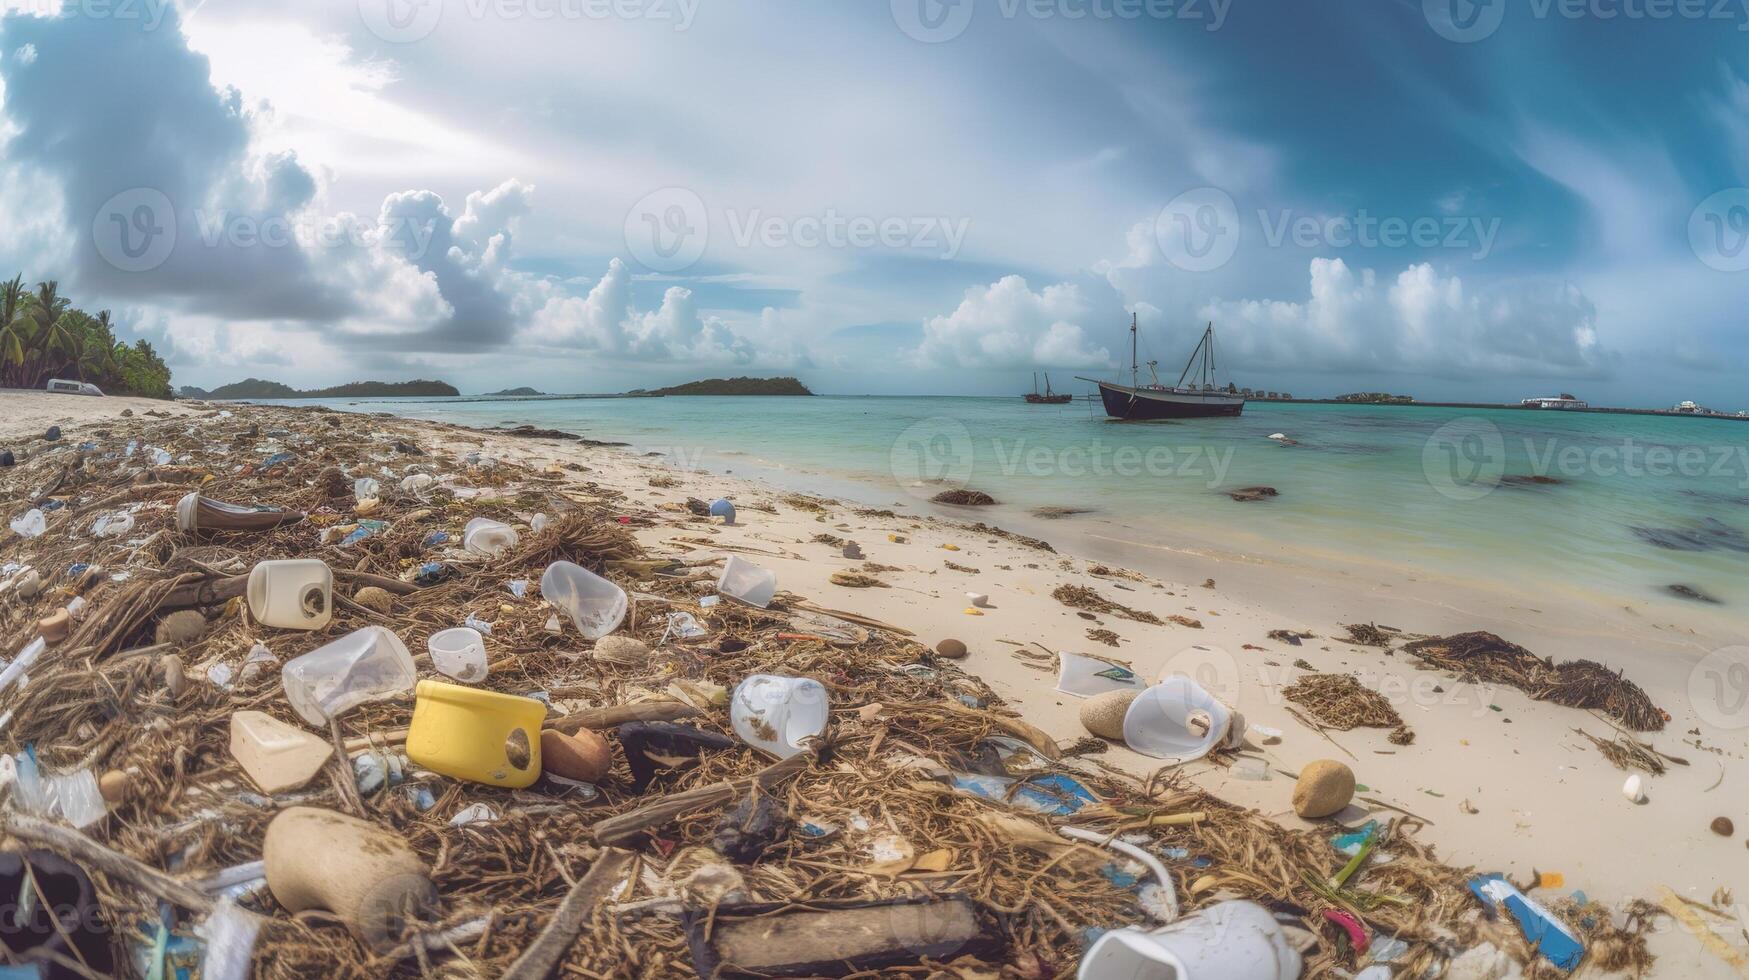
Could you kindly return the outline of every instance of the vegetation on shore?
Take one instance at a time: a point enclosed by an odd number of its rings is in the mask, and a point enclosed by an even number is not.
[[[814,394],[795,377],[765,378],[737,377],[728,379],[707,379],[648,392],[648,394],[668,396],[712,395],[761,395],[810,396]]]
[[[1340,395],[1333,400],[1344,403],[1399,405],[1414,403],[1415,399],[1409,395],[1392,394],[1381,392],[1366,392]]]
[[[70,300],[60,294],[57,280],[39,282],[33,291],[25,286],[22,274],[0,284],[0,386],[41,390],[50,379],[63,378],[93,383],[108,394],[170,399],[170,370],[146,340],[140,339],[130,346],[114,337],[112,315],[107,309],[92,315],[71,306]]]
[[[490,393],[488,393],[488,397],[511,396],[523,397],[528,396],[539,396],[545,393],[531,387],[523,386]]]
[[[442,381],[415,380],[404,382],[382,382],[374,381],[356,382],[320,389],[299,390],[279,382],[250,378],[208,391],[186,386],[178,391],[181,397],[207,399],[275,399],[373,397],[447,397],[461,394],[454,386]]]

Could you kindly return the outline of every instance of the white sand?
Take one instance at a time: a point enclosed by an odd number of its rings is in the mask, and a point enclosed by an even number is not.
[[[1267,781],[1245,781],[1204,763],[1185,767],[1198,784],[1292,826],[1306,825],[1291,812],[1292,773],[1314,759],[1334,758],[1351,765],[1368,796],[1431,821],[1417,836],[1451,862],[1528,879],[1533,869],[1564,874],[1565,888],[1613,906],[1634,898],[1656,899],[1660,884],[1704,903],[1721,887],[1748,896],[1749,728],[1721,729],[1700,718],[1687,693],[1694,666],[1708,650],[1744,638],[1683,632],[1612,610],[1550,607],[1539,597],[1453,596],[1437,582],[1405,582],[1387,589],[1366,589],[1344,574],[1301,572],[1259,560],[1223,562],[1174,550],[1165,528],[1138,529],[1126,540],[1079,538],[1074,519],[1052,524],[1047,538],[1061,550],[1119,554],[1147,574],[1134,581],[1090,576],[1087,559],[1038,551],[939,518],[858,518],[846,504],[818,514],[779,503],[784,492],[729,476],[682,472],[627,452],[447,431],[433,437],[458,453],[479,447],[499,457],[584,465],[577,478],[624,490],[631,511],[729,495],[742,512],[736,527],[647,528],[639,537],[657,553],[708,555],[711,549],[672,540],[701,536],[765,553],[744,556],[777,572],[782,590],[911,629],[926,643],[957,636],[971,647],[967,669],[982,676],[1029,721],[1066,740],[1081,737],[1077,699],[1055,692],[1055,679],[1013,658],[1017,646],[1108,654],[1128,660],[1148,680],[1167,670],[1186,670],[1204,681],[1255,724],[1281,730],[1282,741],[1259,751],[1274,770]],[[1538,702],[1512,689],[1486,690],[1414,668],[1405,657],[1323,638],[1343,634],[1339,623],[1376,621],[1423,634],[1489,629],[1546,657],[1587,657],[1622,669],[1673,716],[1663,733],[1646,736],[1658,749],[1693,763],[1646,779],[1650,801],[1635,807],[1619,794],[1625,776],[1571,729],[1609,738],[1610,725],[1588,712]],[[1280,691],[1303,673],[1291,665],[1300,657],[1324,671],[1349,671],[1389,697],[1417,736],[1411,747],[1392,746],[1381,728],[1330,733],[1336,745],[1292,719]],[[0,433],[14,435],[162,404],[0,392]],[[1106,614],[1091,624],[1050,596],[1059,583],[1089,585],[1113,601],[1166,616],[1180,614],[1202,621],[1203,629],[1140,624]],[[1659,976],[1725,978],[1737,975],[1672,924],[1651,939]],[[901,569],[879,575],[891,588],[849,589],[828,583],[831,573],[863,566],[811,538],[823,532],[855,540],[871,561]],[[1106,759],[1140,774],[1158,763],[1115,746]],[[1265,638],[1275,628],[1306,629],[1320,636],[1297,648]],[[1394,811],[1358,802],[1338,817],[1350,826]],[[968,590],[992,596],[983,616],[965,615]],[[1123,638],[1117,651],[1087,638],[1096,624]],[[1731,840],[1710,833],[1708,823],[1723,814],[1739,827]],[[657,474],[678,481],[671,489],[648,487]],[[949,570],[948,562],[979,569],[976,574]]]

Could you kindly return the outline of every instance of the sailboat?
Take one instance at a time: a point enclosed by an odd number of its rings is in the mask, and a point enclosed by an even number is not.
[[[1140,383],[1137,350],[1138,320],[1132,313],[1131,337],[1132,343],[1132,384],[1128,386],[1090,378],[1078,378],[1098,385],[1106,412],[1110,417],[1126,420],[1152,420],[1236,416],[1241,415],[1246,399],[1232,384],[1217,389],[1211,381],[1215,369],[1212,324],[1208,325],[1175,386],[1160,385],[1155,369],[1157,361],[1146,362],[1153,382],[1146,384]],[[1199,381],[1192,378],[1192,369],[1196,368]]]
[[[1055,393],[1051,388],[1047,371],[1045,375],[1045,389],[1043,393],[1038,392],[1038,375],[1035,371],[1034,380],[1034,391],[1024,396],[1025,401],[1030,404],[1066,404],[1072,400],[1072,394],[1064,393]]]

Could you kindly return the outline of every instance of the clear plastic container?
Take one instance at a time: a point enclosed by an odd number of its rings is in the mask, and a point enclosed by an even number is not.
[[[434,667],[443,674],[460,681],[472,683],[482,680],[488,675],[487,658],[482,634],[471,626],[442,630],[428,638],[428,647]]]
[[[367,477],[355,479],[354,486],[355,499],[361,501],[380,497],[380,485],[377,480]]]
[[[585,639],[595,640],[610,634],[619,626],[627,611],[628,599],[624,589],[572,562],[559,561],[549,565],[541,580],[541,595],[569,616]]]
[[[431,474],[421,473],[414,473],[404,478],[400,485],[402,491],[412,494],[419,494],[435,485],[436,480]]]
[[[134,519],[131,514],[122,512],[101,516],[95,521],[92,527],[92,534],[98,538],[123,536],[134,528]]]
[[[24,514],[11,520],[10,526],[13,531],[24,538],[35,538],[46,532],[46,518],[42,510],[33,508]]]
[[[287,699],[300,716],[312,726],[325,727],[330,717],[338,717],[357,705],[410,692],[417,681],[417,671],[407,648],[395,634],[382,627],[370,625],[286,663],[281,673]]]
[[[251,614],[262,625],[283,629],[317,630],[328,626],[332,613],[332,573],[324,561],[313,559],[262,561],[251,570],[245,594]]]
[[[519,541],[519,536],[515,529],[501,522],[485,518],[474,518],[465,526],[463,534],[463,548],[469,552],[490,557],[495,557],[516,546]]]
[[[775,595],[777,584],[775,573],[756,564],[731,554],[727,559],[722,573],[717,582],[717,592],[758,608],[766,608]]]
[[[47,817],[60,817],[76,828],[82,829],[100,820],[108,812],[96,778],[89,768],[65,774],[50,774],[41,771],[33,757],[27,752],[12,758],[16,774],[16,797],[19,805],[28,812]]]

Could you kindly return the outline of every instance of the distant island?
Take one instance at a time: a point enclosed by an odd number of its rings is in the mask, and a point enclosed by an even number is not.
[[[461,394],[453,385],[440,381],[418,380],[403,382],[356,382],[323,389],[299,390],[278,382],[250,378],[243,381],[218,387],[210,391],[187,386],[178,390],[178,397],[198,399],[279,399],[377,397],[452,397]]]
[[[531,387],[525,386],[487,393],[487,397],[510,396],[541,396],[546,394]]]
[[[738,377],[727,379],[708,379],[651,391],[647,394],[665,396],[741,395],[778,396],[813,396],[812,392],[795,377],[764,378]]]

